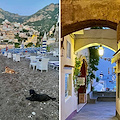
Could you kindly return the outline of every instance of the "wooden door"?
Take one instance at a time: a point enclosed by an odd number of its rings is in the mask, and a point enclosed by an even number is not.
[[[84,78],[85,80],[85,84],[80,86],[80,88],[78,90],[78,104],[83,103],[85,103],[86,99],[85,101],[86,97],[86,75],[87,70],[86,69],[86,63],[84,62],[86,62],[83,58],[83,63],[80,71],[81,73],[79,77]]]

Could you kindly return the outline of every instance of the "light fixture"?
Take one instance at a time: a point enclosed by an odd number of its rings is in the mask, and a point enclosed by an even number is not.
[[[101,57],[102,57],[104,53],[104,49],[101,44],[98,50],[100,58]]]
[[[103,74],[101,70],[100,77],[102,79],[104,75]]]

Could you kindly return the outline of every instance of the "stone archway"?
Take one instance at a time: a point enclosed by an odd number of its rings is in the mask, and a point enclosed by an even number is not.
[[[78,30],[77,28],[79,28],[79,30],[93,25],[98,25],[102,26],[104,25],[109,27],[113,29],[116,29],[118,24],[120,20],[120,1],[118,0],[114,1],[110,0],[100,0],[102,1],[97,0],[93,1],[89,0],[61,0],[61,28],[62,32],[61,35],[62,37],[66,35],[72,33],[70,32],[74,32],[74,30]]]
[[[64,28],[61,28],[61,37],[65,36],[79,30],[81,30],[85,28],[92,27],[97,27],[95,26],[104,27],[108,27],[114,30],[118,29],[117,28],[117,23],[105,20],[97,20],[94,19],[90,20],[82,21],[75,23],[73,23],[69,25],[69,24],[62,27]]]

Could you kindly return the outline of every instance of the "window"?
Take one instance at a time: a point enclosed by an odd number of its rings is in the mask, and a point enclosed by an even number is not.
[[[72,89],[72,85],[71,74],[67,74],[69,73],[65,74],[65,97],[71,96],[71,95],[72,91],[71,93]]]
[[[67,40],[67,58],[71,58],[71,45]]]

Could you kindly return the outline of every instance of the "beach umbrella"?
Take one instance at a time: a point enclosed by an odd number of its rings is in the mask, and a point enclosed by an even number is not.
[[[15,44],[13,44],[13,54],[15,51]]]
[[[35,45],[33,44],[32,50],[33,48],[33,54],[35,51]]]
[[[47,44],[46,46],[47,38],[46,33],[45,31],[42,41],[42,54],[45,54],[46,52]]]
[[[21,45],[22,53],[23,55],[24,49],[24,44]]]

